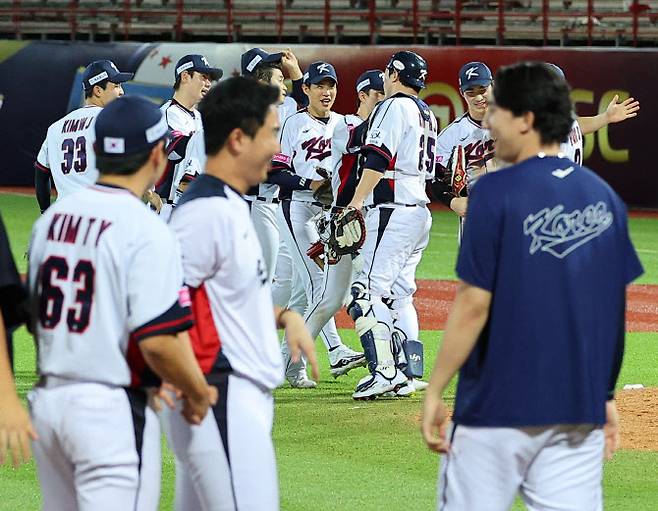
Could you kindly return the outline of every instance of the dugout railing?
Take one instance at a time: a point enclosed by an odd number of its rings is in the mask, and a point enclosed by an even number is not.
[[[178,41],[207,40],[223,42],[256,41],[283,43],[287,42],[356,43],[367,44],[388,43],[463,44],[477,42],[500,45],[516,43],[578,45],[655,46],[658,42],[658,0],[268,0],[16,0],[0,2],[0,37],[17,39],[54,38],[101,40],[169,40]]]

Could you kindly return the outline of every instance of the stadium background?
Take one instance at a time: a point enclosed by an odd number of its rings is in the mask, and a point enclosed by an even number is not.
[[[591,0],[524,0],[520,1],[456,0],[221,0],[107,0],[13,0],[0,5],[0,53],[0,140],[3,146],[0,177],[0,207],[20,269],[25,271],[24,248],[38,211],[32,192],[34,159],[49,124],[81,104],[80,70],[92,60],[109,57],[123,70],[136,72],[136,79],[125,88],[160,101],[170,97],[173,67],[181,55],[201,52],[228,74],[238,73],[240,53],[256,44],[272,50],[292,46],[303,68],[316,59],[335,63],[340,81],[336,112],[351,113],[355,106],[354,80],[363,69],[382,67],[394,49],[412,47],[427,57],[430,69],[425,97],[443,126],[465,110],[457,90],[457,69],[468,60],[483,60],[495,71],[502,64],[528,58],[553,62],[563,68],[573,88],[573,98],[579,115],[593,115],[603,110],[615,93],[639,99],[643,108],[637,118],[585,138],[585,162],[612,184],[632,208],[630,230],[647,272],[630,291],[626,358],[618,386],[622,421],[622,449],[605,468],[606,510],[654,510],[658,501],[658,365],[658,222],[655,211],[638,212],[638,208],[658,209],[658,175],[652,149],[657,111],[653,93],[658,66],[657,37],[658,2]],[[349,397],[359,374],[332,381],[325,370],[317,393],[285,388],[278,390],[274,438],[277,445],[283,510],[364,509],[432,509],[436,476],[436,458],[425,449],[417,432],[420,397],[394,402],[354,403]],[[456,217],[447,211],[435,211],[432,239],[419,270],[418,302],[429,369],[440,344],[444,320],[453,297]],[[37,510],[40,498],[33,462],[16,471],[0,466],[0,510]],[[34,344],[24,328],[15,334],[18,389],[23,397],[34,382]],[[165,447],[161,509],[171,509],[173,489],[173,460]],[[342,336],[355,348],[359,343],[344,313],[338,318]],[[626,384],[643,384],[644,390],[622,390]],[[321,364],[327,367],[324,351],[319,345]]]

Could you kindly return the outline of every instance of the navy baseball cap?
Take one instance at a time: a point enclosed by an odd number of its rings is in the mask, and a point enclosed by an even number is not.
[[[487,65],[481,62],[470,62],[461,67],[459,74],[459,85],[461,92],[477,86],[482,86],[487,87],[492,83],[493,79],[492,74]]]
[[[148,150],[168,135],[169,131],[165,117],[156,104],[139,95],[125,95],[113,101],[103,108],[96,118],[95,129],[96,138],[95,147],[96,154],[102,156],[121,156],[135,154]]]
[[[558,66],[556,64],[547,62],[546,65],[558,75],[561,79],[566,80],[565,74],[564,73],[562,69]]]
[[[384,91],[384,75],[382,71],[378,70],[368,70],[360,75],[357,80],[356,85],[356,92],[367,92],[371,89],[378,91]]]
[[[183,56],[177,63],[175,69],[175,78],[177,79],[183,71],[194,71],[209,75],[212,80],[219,80],[223,75],[223,70],[219,68],[211,67],[205,56],[194,54]]]
[[[241,72],[243,76],[247,76],[251,75],[259,64],[264,63],[273,63],[280,62],[285,54],[283,52],[271,54],[260,48],[253,48],[241,55]]]
[[[90,90],[93,86],[105,81],[109,81],[118,84],[126,82],[130,80],[134,77],[134,73],[124,73],[120,72],[112,61],[108,60],[99,60],[91,63],[87,66],[82,76],[83,86],[85,90]]]
[[[329,63],[322,61],[316,61],[309,66],[303,77],[303,83],[308,84],[306,85],[316,84],[327,78],[332,79],[337,85],[337,76],[334,67]]]

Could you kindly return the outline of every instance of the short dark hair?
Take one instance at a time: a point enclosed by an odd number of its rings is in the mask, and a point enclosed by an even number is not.
[[[84,95],[85,99],[88,99],[92,97],[93,93],[94,87],[98,86],[102,89],[105,90],[109,82],[109,80],[104,80],[102,81],[97,83],[92,86],[88,89],[84,89]]]
[[[503,108],[510,110],[515,117],[531,111],[534,115],[534,129],[539,132],[542,144],[561,143],[565,141],[571,129],[574,120],[573,105],[570,98],[570,89],[566,81],[558,76],[547,64],[540,62],[522,62],[502,67],[497,71],[493,84],[493,95],[496,104]]]
[[[281,62],[275,62],[271,63],[265,63],[260,65],[256,67],[251,76],[256,79],[264,82],[269,83],[272,77],[274,69],[278,69],[283,72],[283,68]]]
[[[182,71],[176,78],[175,81],[173,88],[176,92],[180,87],[181,83],[181,78],[183,73],[186,72],[191,76],[189,77],[193,79],[195,71],[191,69]]]
[[[153,148],[152,146],[148,150],[130,155],[101,155],[97,153],[96,158],[96,167],[101,174],[114,175],[131,175],[135,173],[147,162]]]
[[[200,103],[198,109],[201,114],[204,130],[204,140],[207,155],[215,155],[222,149],[230,133],[237,128],[241,129],[244,133],[253,138],[264,123],[270,106],[278,103],[280,92],[277,88],[246,77],[233,77],[219,83],[208,92]]]

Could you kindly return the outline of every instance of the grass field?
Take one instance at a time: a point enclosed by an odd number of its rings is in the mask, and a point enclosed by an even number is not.
[[[349,397],[363,369],[337,380],[330,378],[324,349],[318,345],[323,373],[318,389],[304,391],[282,388],[276,392],[276,411],[274,435],[279,465],[282,509],[287,511],[372,510],[434,510],[438,458],[425,449],[418,432],[418,418],[422,399],[418,396],[402,400],[355,402]],[[604,485],[607,510],[654,511],[658,506],[658,452],[620,451],[611,462],[606,462]],[[431,241],[419,270],[419,279],[454,279],[456,223],[452,214],[435,212]],[[658,387],[658,333],[632,333],[627,335],[627,352],[618,387],[631,382]],[[40,500],[33,462],[19,469],[0,468],[0,510],[37,510]],[[29,235],[29,229],[38,212],[32,198],[0,195],[0,211],[8,228],[14,253],[23,271],[26,265],[22,259]],[[631,232],[647,272],[640,282],[658,284],[658,220],[632,219]],[[23,397],[33,384],[35,352],[31,338],[23,328],[15,335],[18,387]],[[172,509],[174,472],[172,455],[165,448],[161,510]],[[441,340],[441,331],[422,331],[421,336],[426,348],[426,368],[431,367]],[[359,344],[353,331],[341,330],[345,342],[355,347]],[[525,509],[518,502],[513,509]]]

